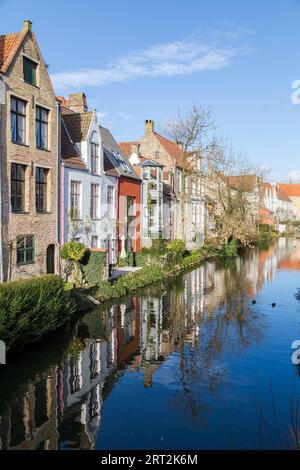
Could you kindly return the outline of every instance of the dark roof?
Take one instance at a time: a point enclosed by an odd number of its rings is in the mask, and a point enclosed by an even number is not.
[[[93,115],[93,112],[75,113],[68,113],[63,112],[64,120],[68,131],[71,138],[74,143],[78,143],[83,141],[87,138],[88,132]]]
[[[80,155],[80,154],[75,145],[72,141],[64,122],[64,119],[62,119],[61,126],[61,153],[64,166],[77,169],[88,170],[86,166]]]
[[[143,161],[139,164],[139,165],[143,167],[145,166],[158,167],[162,168],[165,166],[161,164],[156,161],[148,159],[147,159]]]
[[[104,154],[104,171],[106,172],[114,169],[116,173],[114,176],[124,176],[135,179],[140,180],[140,179],[130,162],[121,149],[112,135],[109,130],[99,125],[103,144]]]

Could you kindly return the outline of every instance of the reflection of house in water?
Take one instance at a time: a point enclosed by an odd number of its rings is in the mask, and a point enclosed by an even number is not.
[[[129,359],[139,353],[139,299],[130,297],[125,303],[116,305],[110,308],[106,312],[102,312],[105,322],[105,339],[94,340],[85,338],[85,349],[76,355],[67,355],[63,361],[59,371],[60,378],[59,383],[59,403],[62,416],[62,422],[60,426],[60,432],[63,440],[64,433],[68,431],[70,422],[77,429],[72,440],[68,439],[65,443],[65,447],[84,448],[95,448],[96,436],[99,429],[103,404],[103,395],[105,391],[105,387],[110,388],[109,383],[117,379],[120,373],[115,370],[125,368]],[[104,382],[108,380],[108,385]]]
[[[140,333],[139,323],[140,319],[140,299],[137,297],[130,298],[128,297],[125,302],[119,305],[116,305],[116,312],[117,338],[117,359],[118,367],[124,368],[129,360],[133,359],[139,353]]]
[[[73,442],[67,442],[66,446],[75,447],[93,448],[95,444],[96,434],[100,425],[101,413],[103,403],[102,396],[102,390],[105,380],[111,369],[114,356],[114,342],[102,339],[98,340],[85,339],[85,349],[74,355],[68,354],[64,359],[59,369],[58,380],[59,409],[64,418],[61,427],[62,434],[64,427],[64,423],[67,427],[69,418],[74,422],[74,416],[75,414],[78,430]]]
[[[144,384],[147,388],[152,385],[152,378],[154,373],[160,366],[165,359],[173,350],[171,334],[169,323],[170,319],[169,300],[165,294],[160,297],[156,296],[150,297],[145,297],[141,298],[140,344],[140,352],[141,356],[140,369],[144,375]]]
[[[227,267],[216,261],[208,261],[192,271],[173,280],[171,289],[152,288],[143,297],[129,297],[105,310],[90,312],[76,326],[77,335],[72,346],[63,356],[58,352],[58,365],[37,376],[33,380],[21,382],[16,393],[4,404],[0,419],[0,446],[4,449],[34,449],[79,448],[90,449],[95,448],[96,436],[100,427],[103,402],[125,369],[129,371],[140,371],[144,376],[144,386],[151,386],[154,374],[172,352],[177,351],[186,362],[185,374],[188,380],[205,380],[212,385],[218,375],[213,373],[215,362],[226,348],[234,348],[247,346],[253,339],[258,340],[262,330],[261,324],[251,320],[252,307],[248,300],[262,289],[263,283],[272,282],[276,269],[300,269],[300,241],[281,238],[265,250],[255,248],[234,259]],[[196,360],[201,359],[196,368],[190,367],[190,360]],[[77,339],[81,350],[70,354],[70,350],[75,349]],[[241,312],[244,316],[238,315],[230,322],[229,312],[233,317]],[[84,348],[79,338],[84,339]]]
[[[57,397],[56,393],[57,381],[56,368],[52,367],[49,371],[46,377],[37,377],[35,383],[31,383],[27,386],[21,389],[13,398],[4,411],[1,421],[1,439],[2,449],[14,450],[26,450],[43,449],[52,450],[56,449],[58,444],[57,421]]]

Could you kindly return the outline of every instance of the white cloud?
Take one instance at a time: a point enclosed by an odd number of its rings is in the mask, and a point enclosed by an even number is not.
[[[205,44],[198,40],[190,41],[177,41],[164,44],[159,44],[153,45],[144,50],[135,52],[130,52],[103,68],[74,70],[60,72],[52,75],[53,84],[57,90],[64,90],[68,88],[77,89],[90,86],[104,86],[112,83],[123,82],[140,77],[167,77],[192,74],[197,72],[210,71],[221,69],[230,65],[234,57],[244,52],[241,48],[237,48],[230,46],[219,46],[214,42],[209,45]]]
[[[293,170],[288,173],[287,177],[289,181],[296,182],[294,181],[300,182],[300,170]]]
[[[121,119],[127,120],[131,118],[132,116],[131,114],[124,112],[121,112],[117,113],[117,116],[123,118]]]

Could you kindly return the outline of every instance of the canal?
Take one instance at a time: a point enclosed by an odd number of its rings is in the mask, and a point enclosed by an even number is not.
[[[281,238],[269,247],[249,249],[236,259],[225,263],[210,261],[179,277],[170,284],[145,289],[133,297],[105,305],[79,318],[70,326],[39,344],[32,345],[20,353],[9,356],[7,366],[0,366],[0,448],[5,449],[266,449],[300,448],[300,412],[300,371],[291,361],[291,343],[300,337],[300,299],[297,295],[300,284],[300,240]]]

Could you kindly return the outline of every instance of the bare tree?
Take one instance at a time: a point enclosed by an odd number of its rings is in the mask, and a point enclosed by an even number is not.
[[[206,186],[206,196],[209,201],[207,215],[211,222],[215,233],[224,244],[233,238],[238,240],[244,245],[248,245],[256,238],[259,221],[259,212],[261,207],[263,178],[258,170],[248,163],[245,157],[242,154],[234,152],[231,146],[222,145],[209,156],[208,165],[208,171],[205,178]]]
[[[181,145],[182,151],[181,174],[181,189],[179,197],[181,224],[181,235],[184,239],[185,231],[185,204],[190,198],[190,189],[186,192],[186,178],[193,179],[199,183],[200,187],[202,188],[201,182],[203,181],[203,170],[202,165],[204,162],[204,156],[212,152],[215,142],[211,135],[214,129],[214,125],[212,121],[211,112],[210,108],[195,105],[184,115],[179,111],[176,119],[172,121],[168,124],[170,138],[174,141]]]
[[[216,135],[216,127],[213,122],[210,108],[195,105],[183,116],[180,111],[175,121],[169,123],[169,133],[171,138],[181,144],[182,150],[181,181],[181,191],[179,196],[181,221],[182,238],[184,238],[185,230],[185,203],[190,199],[190,193],[184,191],[186,176],[200,181],[201,195],[205,196],[207,221],[220,240],[225,243],[231,238],[235,238],[246,244],[255,237],[258,226],[258,217],[261,200],[261,190],[262,178],[260,172],[251,166],[242,154],[235,153],[231,147],[221,138]]]

